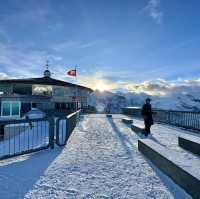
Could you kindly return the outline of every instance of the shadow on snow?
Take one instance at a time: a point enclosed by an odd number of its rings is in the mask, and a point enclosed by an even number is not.
[[[16,198],[24,198],[24,197],[28,191],[32,190],[32,189],[34,185],[44,174],[47,169],[50,165],[62,151],[62,148],[56,148],[52,150],[49,149],[32,154],[19,157],[17,157],[16,162],[12,161],[16,159],[9,159],[3,162],[1,162],[0,167],[0,182],[1,188],[0,193],[1,197],[5,199]],[[5,166],[6,161],[8,161],[8,162]]]
[[[124,133],[120,131],[118,127],[116,125],[112,118],[107,118],[109,122],[113,129],[113,130],[117,136],[117,137],[121,143],[121,144],[126,152],[126,154],[127,154],[129,158],[134,158],[132,157],[133,155],[133,148],[135,147],[132,142],[128,139],[126,135],[124,135]]]

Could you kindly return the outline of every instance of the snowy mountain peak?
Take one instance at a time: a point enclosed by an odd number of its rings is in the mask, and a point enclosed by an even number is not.
[[[196,112],[200,111],[200,93],[198,89],[190,89],[190,87],[179,87],[181,88],[177,89],[170,93],[166,95],[156,96],[151,96],[144,93],[139,93],[131,92],[123,93],[117,92],[119,93],[115,93],[108,91],[106,91],[102,92],[97,90],[92,93],[89,100],[89,104],[97,109],[98,112],[102,112],[109,111],[113,113],[119,113],[121,112],[121,108],[128,106],[132,106],[141,107],[147,97],[150,97],[152,100],[152,107],[155,108],[167,110],[173,110],[192,111]]]

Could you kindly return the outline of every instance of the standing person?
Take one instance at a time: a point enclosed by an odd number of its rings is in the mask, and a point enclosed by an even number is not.
[[[143,105],[141,113],[143,117],[145,126],[144,133],[145,136],[147,136],[151,133],[150,129],[153,124],[152,110],[151,105],[151,99],[149,98],[148,97],[145,101],[144,105]]]

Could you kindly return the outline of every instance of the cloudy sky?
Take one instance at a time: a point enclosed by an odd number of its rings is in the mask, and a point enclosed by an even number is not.
[[[73,83],[75,79],[67,77],[66,71],[78,64],[78,82],[89,87],[110,90],[130,90],[155,94],[160,94],[172,87],[182,85],[200,85],[200,0],[89,0],[13,0],[7,0],[0,4],[0,78],[8,78],[34,77],[41,76],[45,67],[46,60],[50,61],[50,69],[53,73],[54,78],[62,79]]]

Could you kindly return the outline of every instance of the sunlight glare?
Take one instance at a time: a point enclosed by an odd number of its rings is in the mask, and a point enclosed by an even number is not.
[[[102,92],[108,90],[109,90],[108,84],[107,86],[104,82],[100,81],[98,82],[97,83],[95,87],[95,89],[96,89]]]

